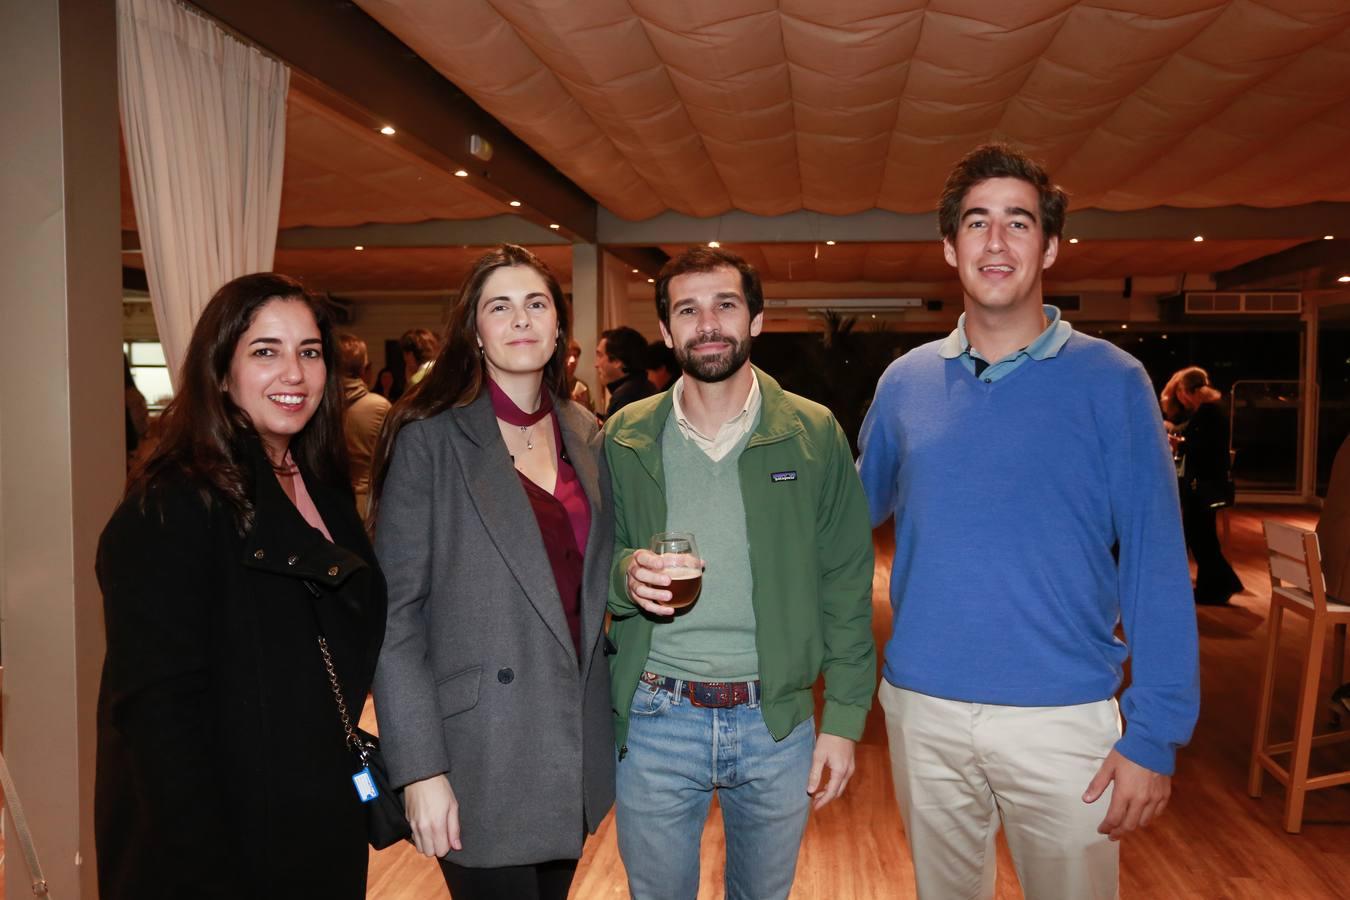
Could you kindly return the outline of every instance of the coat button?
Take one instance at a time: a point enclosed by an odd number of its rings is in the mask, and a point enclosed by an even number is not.
[[[498,681],[502,684],[510,684],[514,679],[514,672],[510,667],[499,669],[497,676]]]
[[[299,560],[298,555],[290,555],[287,560],[287,565],[293,566],[297,564]]]
[[[256,559],[261,560],[265,558],[265,553],[263,549],[259,549],[254,552],[253,557]]]
[[[332,566],[327,570],[327,574],[331,577],[336,577],[339,573],[341,569],[337,566]]]

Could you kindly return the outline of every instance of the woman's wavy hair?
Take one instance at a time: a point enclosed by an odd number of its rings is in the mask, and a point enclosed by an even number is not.
[[[248,415],[230,398],[226,386],[237,345],[261,308],[273,300],[303,303],[310,309],[318,326],[327,373],[323,396],[312,418],[290,442],[290,453],[307,475],[333,487],[347,484],[348,468],[343,430],[343,397],[331,314],[323,301],[306,293],[302,285],[294,279],[277,273],[257,273],[236,278],[219,289],[199,316],[180,370],[176,394],[160,417],[158,444],[131,470],[126,496],[139,498],[143,508],[157,482],[167,476],[185,477],[197,485],[208,507],[221,500],[232,509],[237,529],[242,535],[253,525],[251,447],[259,437]]]
[[[393,406],[386,417],[372,462],[370,507],[366,524],[373,529],[376,520],[380,498],[398,433],[408,423],[432,417],[452,407],[465,406],[473,402],[483,390],[486,378],[486,364],[477,342],[477,311],[486,281],[497,268],[528,267],[537,272],[545,282],[556,310],[558,329],[553,353],[543,370],[543,384],[546,390],[565,401],[569,398],[566,373],[566,364],[571,323],[570,306],[557,279],[545,263],[527,249],[518,245],[502,244],[487,252],[477,260],[447,309],[440,352],[428,373]]]
[[[1198,366],[1190,366],[1177,371],[1171,376],[1159,395],[1164,417],[1174,422],[1185,417],[1186,411],[1177,396],[1181,388],[1197,396],[1202,403],[1216,403],[1222,399],[1222,395],[1212,384],[1206,370]]]

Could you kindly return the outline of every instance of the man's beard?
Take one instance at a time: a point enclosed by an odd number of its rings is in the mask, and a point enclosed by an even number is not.
[[[697,380],[710,383],[720,382],[734,375],[749,359],[752,339],[748,336],[742,341],[729,336],[716,334],[697,338],[674,350],[682,371]],[[697,347],[708,343],[725,343],[730,345],[728,350],[712,355],[698,355],[694,352]]]

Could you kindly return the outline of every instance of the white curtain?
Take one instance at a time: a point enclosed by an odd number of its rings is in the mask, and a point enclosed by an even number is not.
[[[283,166],[288,68],[225,33],[216,24],[170,0],[117,0],[121,115],[139,234],[156,322],[171,374],[176,378],[198,315],[218,288],[239,275],[272,269],[278,225]]]

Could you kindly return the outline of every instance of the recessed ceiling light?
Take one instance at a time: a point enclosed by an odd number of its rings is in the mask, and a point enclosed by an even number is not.
[[[1350,283],[1350,275],[1341,275],[1337,280],[1342,283]]]
[[[633,274],[640,274],[640,270],[636,268],[635,268],[631,270]]]
[[[1203,242],[1204,240],[1203,235],[1196,235],[1193,239],[1194,242]]]
[[[1323,236],[1324,241],[1325,240],[1333,240],[1335,236],[1331,234],[1328,234]]]
[[[715,240],[708,242],[708,247],[713,248],[720,248],[720,242]]]
[[[362,251],[365,249],[363,245],[354,245],[354,250],[358,251]]]
[[[387,136],[391,136],[397,133],[394,127],[390,125],[385,125],[379,129],[381,133]]]
[[[555,230],[559,230],[560,229],[560,225],[555,223],[553,223],[548,226],[551,229]]]
[[[837,243],[833,240],[828,240],[824,243],[828,246],[833,246]]]
[[[647,282],[649,283],[654,283],[656,279],[648,277]],[[1350,279],[1346,279],[1349,280],[1350,280]]]
[[[1129,326],[1128,325],[1127,323],[1122,323],[1121,325],[1121,329],[1123,330],[1127,330]]]
[[[521,202],[517,200],[509,201],[509,205],[513,207],[521,207]]]
[[[453,174],[457,177],[466,177],[470,174],[466,170],[462,169],[457,169]]]
[[[1076,238],[1070,238],[1068,242],[1071,244],[1075,244],[1079,243],[1079,239],[1075,237]]]

